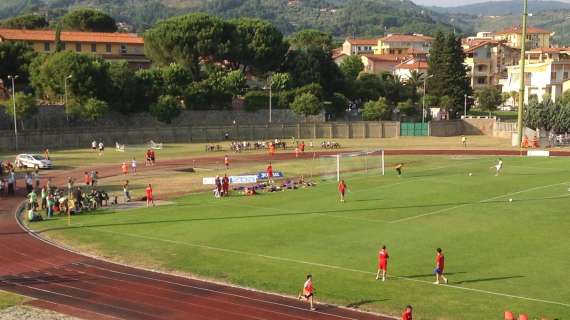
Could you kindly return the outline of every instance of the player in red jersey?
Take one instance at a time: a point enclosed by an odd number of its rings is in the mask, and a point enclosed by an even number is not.
[[[436,276],[436,280],[433,284],[440,284],[442,279],[445,284],[449,283],[448,282],[448,279],[444,276],[445,260],[445,258],[441,248],[437,248],[436,251],[437,252],[436,257],[436,267],[434,271],[434,272]]]
[[[226,170],[229,170],[229,164],[230,166],[229,158],[226,154],[224,158],[224,163]]]
[[[413,310],[411,305],[408,305],[404,311],[402,315],[402,320],[412,320],[412,310]]]
[[[314,294],[314,290],[312,280],[312,275],[308,274],[310,275],[307,275],[307,279],[303,286],[299,295],[298,299],[303,299],[308,301],[310,305],[310,310],[312,310],[313,311],[317,309],[313,306]]]
[[[344,180],[341,180],[338,185],[338,192],[339,190],[340,200],[341,202],[345,202],[345,194],[347,187],[347,186]]]
[[[151,202],[153,206],[155,206],[153,196],[153,190],[151,184],[148,184],[147,188],[145,189],[146,197],[147,209],[150,205]]]
[[[269,164],[266,170],[268,181],[268,182],[272,184],[273,182],[273,168],[271,162],[269,162]]]
[[[384,244],[378,254],[378,269],[376,277],[376,281],[380,278],[380,274],[382,271],[382,281],[386,280],[387,271],[387,267],[389,255],[386,249],[387,248]]]

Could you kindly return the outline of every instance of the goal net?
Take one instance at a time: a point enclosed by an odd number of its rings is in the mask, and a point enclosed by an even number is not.
[[[384,175],[385,169],[384,150],[379,150],[344,153],[340,153],[332,155],[320,155],[318,159],[318,168],[316,168],[316,174],[321,176],[322,180],[334,180],[339,181],[346,178],[361,175]]]

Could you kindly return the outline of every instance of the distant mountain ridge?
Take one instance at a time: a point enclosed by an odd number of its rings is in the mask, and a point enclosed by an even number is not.
[[[518,0],[513,0],[511,1],[491,1],[474,4],[451,7],[431,7],[429,8],[437,12],[449,14],[466,14],[480,16],[495,16],[518,15],[522,12],[522,1]],[[550,11],[566,9],[570,9],[570,3],[555,1],[546,1],[530,0],[528,4],[529,6],[529,12],[536,13],[544,11]]]
[[[191,12],[204,12],[225,18],[252,17],[268,20],[278,27],[283,33],[288,34],[304,29],[311,28],[327,32],[338,38],[349,36],[376,36],[391,32],[406,33],[421,33],[432,34],[437,30],[442,29],[450,31],[454,29],[446,15],[437,13],[416,4],[409,0],[0,0],[0,19],[14,16],[25,13],[46,13],[52,20],[66,10],[76,7],[91,7],[98,8],[108,13],[118,21],[127,23],[133,26],[135,31],[142,31],[162,19]]]

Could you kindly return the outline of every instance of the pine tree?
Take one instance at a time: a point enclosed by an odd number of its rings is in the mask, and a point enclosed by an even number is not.
[[[464,64],[465,56],[462,48],[460,39],[455,37],[455,35],[451,33],[446,36],[441,32],[437,32],[430,53],[428,64],[428,74],[433,77],[429,79],[427,91],[430,95],[442,97],[447,95],[452,101],[452,107],[449,113],[453,116],[456,110],[462,107],[465,94],[471,94],[470,82],[467,76],[467,69]]]

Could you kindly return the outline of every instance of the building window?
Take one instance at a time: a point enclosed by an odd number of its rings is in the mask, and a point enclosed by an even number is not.
[[[97,47],[95,43],[92,43],[91,46],[91,51],[92,53],[96,53],[97,51]]]
[[[478,77],[477,80],[477,84],[478,84],[482,85],[487,83],[486,78],[484,77]]]
[[[121,46],[120,50],[121,54],[126,54],[128,53],[128,49],[126,44],[121,44]]]
[[[477,68],[479,72],[485,71],[486,67],[485,69],[485,65],[478,65]]]
[[[45,42],[44,45],[44,50],[45,52],[49,52],[51,51],[50,48],[50,44],[49,42]]]
[[[566,70],[563,74],[563,78],[564,80],[568,80],[568,75],[569,75],[567,71]]]
[[[112,48],[111,44],[106,44],[106,51],[107,53],[111,53],[112,52]]]
[[[81,43],[76,43],[76,44],[75,48],[77,52],[81,52],[82,50]]]
[[[551,72],[551,81],[556,81],[557,77],[557,73],[555,72]]]

